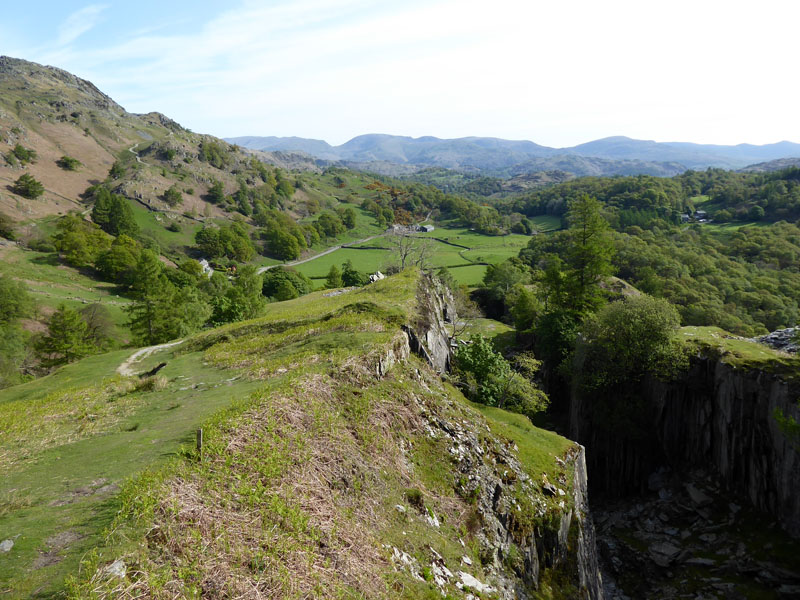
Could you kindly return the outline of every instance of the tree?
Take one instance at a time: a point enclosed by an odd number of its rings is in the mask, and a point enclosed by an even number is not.
[[[212,321],[216,323],[234,322],[251,319],[260,316],[266,307],[266,300],[262,294],[263,280],[261,275],[257,273],[256,267],[249,265],[245,265],[239,271],[232,285],[225,290],[224,295],[211,299],[214,304]]]
[[[81,162],[76,158],[65,155],[56,161],[57,165],[63,169],[69,171],[78,171],[81,166],[83,166]]]
[[[98,256],[95,266],[105,279],[128,286],[133,285],[136,268],[141,251],[141,247],[137,241],[123,233],[113,241],[110,248]]]
[[[408,267],[415,265],[422,268],[426,266],[434,247],[431,244],[431,240],[421,240],[414,237],[406,230],[399,230],[394,232],[387,238],[389,242],[389,247],[392,251],[392,255],[400,261],[400,270],[403,271]]]
[[[288,280],[284,280],[279,283],[272,297],[277,301],[284,301],[293,299],[299,297],[299,295],[295,287]]]
[[[183,203],[183,197],[177,185],[174,184],[164,192],[164,199],[165,203],[171,207],[175,207]]]
[[[173,339],[175,332],[175,324],[173,300],[176,290],[163,273],[163,267],[157,256],[150,250],[143,250],[138,259],[132,288],[133,302],[125,308],[129,318],[128,324],[137,343],[144,344],[157,344]]]
[[[92,221],[112,236],[118,236],[124,234],[135,238],[139,233],[139,228],[129,203],[123,196],[111,193],[105,186],[98,186],[92,189],[92,196],[94,200],[94,206],[92,212]]]
[[[20,176],[16,181],[12,187],[12,191],[17,194],[29,199],[36,199],[44,193],[44,187],[40,182],[27,173]]]
[[[369,280],[367,275],[358,271],[353,267],[352,262],[348,259],[342,266],[341,278],[343,286],[350,287],[360,287],[366,285]]]
[[[325,287],[328,289],[340,288],[344,286],[340,270],[335,265],[331,265],[331,266],[327,275]]]
[[[92,344],[87,325],[78,312],[61,304],[48,321],[48,333],[37,341],[36,350],[44,365],[50,367],[68,363],[93,353],[96,349]]]
[[[110,247],[111,238],[99,228],[96,224],[83,220],[80,215],[72,213],[60,218],[56,225],[56,232],[52,237],[54,246],[61,254],[66,262],[70,265],[77,268],[85,267],[94,263],[99,255]]]
[[[599,285],[604,277],[610,274],[612,270],[611,259],[614,253],[608,224],[602,215],[602,206],[598,200],[584,194],[568,204],[567,218],[569,225],[569,246],[567,254],[568,282],[572,307],[580,312],[590,311],[598,307],[602,301],[603,295]]]
[[[15,385],[23,381],[21,369],[29,357],[28,333],[24,331],[18,322],[4,324],[0,324],[0,389]]]
[[[201,253],[209,258],[217,258],[223,256],[225,251],[220,242],[219,235],[219,229],[215,227],[209,227],[205,226],[195,234],[195,242]]]
[[[341,219],[343,223],[347,229],[351,229],[355,228],[357,220],[357,214],[355,210],[351,207],[346,207],[340,214]]]
[[[584,389],[614,390],[617,386],[638,382],[647,373],[668,379],[689,365],[685,347],[677,336],[680,320],[677,310],[666,300],[643,294],[608,304],[584,324],[576,352],[579,378]]]
[[[14,229],[14,223],[13,219],[4,213],[0,211],[0,237],[10,240],[16,240],[16,235]]]
[[[0,325],[7,325],[15,322],[22,318],[28,317],[33,313],[34,305],[33,300],[23,282],[12,279],[9,276],[0,274]]]
[[[748,216],[751,220],[758,221],[764,218],[765,214],[764,208],[758,205],[753,205],[748,212]]]
[[[516,360],[518,370],[513,369],[510,363],[500,354],[493,349],[491,343],[480,334],[473,337],[467,346],[461,346],[455,353],[456,374],[462,386],[470,398],[477,402],[510,410],[532,417],[546,408],[549,402],[546,395],[533,384],[532,379],[541,364],[530,355],[523,355]]]
[[[512,289],[519,285],[524,285],[530,283],[530,270],[519,258],[510,258],[503,262],[488,266],[483,278],[483,285],[486,290],[485,309],[490,315],[499,318],[506,314],[508,309],[507,298]]]
[[[115,161],[109,171],[109,177],[114,180],[119,179],[125,176],[126,170],[120,161]]]
[[[263,275],[262,293],[265,297],[280,300],[289,299],[310,293],[313,289],[313,283],[306,276],[291,268],[278,267],[267,270]]]
[[[11,152],[14,157],[19,160],[22,165],[36,161],[37,157],[37,153],[35,150],[26,148],[19,143],[17,143]]]
[[[208,191],[206,196],[209,201],[215,204],[223,204],[225,197],[225,193],[224,186],[222,182],[218,180],[212,180],[212,184]]]
[[[104,304],[94,303],[83,308],[78,312],[87,325],[87,335],[93,346],[100,350],[104,351],[113,346],[116,329],[113,319],[109,310]]]
[[[268,250],[270,255],[285,261],[297,259],[300,255],[301,251],[300,246],[296,238],[288,231],[284,229],[276,228],[271,231],[268,235],[267,244]]]

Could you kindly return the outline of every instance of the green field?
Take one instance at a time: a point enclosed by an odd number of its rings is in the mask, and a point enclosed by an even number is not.
[[[422,233],[414,235],[421,241],[426,240],[433,245],[429,261],[434,268],[447,267],[459,283],[471,286],[479,285],[488,264],[494,264],[518,255],[519,251],[526,246],[530,238],[524,235],[492,236],[481,235],[466,228],[445,229],[441,228],[429,233]],[[370,273],[380,270],[386,270],[387,266],[397,262],[392,247],[391,235],[386,235],[350,248],[344,248],[296,266],[297,270],[316,281],[320,287],[331,266],[335,265],[340,268],[345,261],[350,260],[356,269]]]
[[[62,303],[73,309],[79,309],[89,304],[96,303],[104,305],[109,311],[118,329],[118,339],[123,339],[129,335],[127,329],[122,326],[127,320],[127,316],[122,309],[131,301],[120,295],[120,289],[114,284],[101,281],[73,268],[61,264],[55,254],[38,252],[16,248],[5,248],[0,255],[0,273],[22,281],[26,284],[36,303],[48,309],[55,309]]]
[[[561,218],[556,216],[548,215],[542,215],[529,218],[541,232],[546,232],[558,230],[562,228]]]
[[[134,218],[140,229],[143,237],[154,240],[161,249],[162,253],[175,261],[185,254],[185,249],[193,245],[195,233],[202,228],[202,224],[186,217],[175,215],[175,218],[171,218],[164,213],[152,211],[135,200],[127,199],[133,211]],[[173,222],[177,222],[182,229],[178,232],[171,232],[166,227]]]

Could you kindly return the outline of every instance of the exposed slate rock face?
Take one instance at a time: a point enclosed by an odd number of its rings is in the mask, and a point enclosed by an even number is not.
[[[678,471],[701,467],[717,475],[723,486],[736,498],[748,501],[756,508],[773,515],[790,535],[800,538],[800,451],[781,431],[774,416],[776,409],[796,419],[800,419],[800,385],[760,370],[745,370],[711,358],[697,358],[682,381],[667,383],[651,379],[642,384],[639,392],[645,401],[649,429],[636,439],[604,433],[591,423],[591,399],[574,396],[571,408],[571,436],[586,445],[593,488],[609,498],[646,491],[649,476],[662,465]]]
[[[452,422],[430,415],[429,435],[436,439],[447,439],[463,482],[460,494],[473,499],[482,524],[476,536],[480,544],[483,567],[491,573],[501,599],[533,599],[532,590],[539,589],[541,571],[556,570],[573,586],[576,599],[599,600],[603,599],[603,584],[599,569],[594,527],[588,506],[588,486],[584,447],[577,444],[564,460],[564,466],[571,467],[573,474],[571,507],[567,504],[569,496],[560,485],[568,488],[566,480],[557,484],[534,482],[524,471],[511,449],[489,437],[479,435],[469,422]],[[555,496],[563,502],[564,509],[555,521],[528,532],[520,527],[516,494],[525,494],[542,517],[547,510],[544,504],[545,486],[555,490]],[[522,553],[520,561],[509,561],[514,554],[513,545]]]
[[[588,484],[585,449],[578,445],[565,459],[565,466],[572,467],[572,506],[567,505],[568,496],[560,486],[569,487],[566,482],[535,482],[526,474],[510,449],[479,435],[472,424],[447,421],[428,413],[430,436],[436,439],[446,438],[451,446],[450,451],[464,482],[460,494],[473,498],[482,523],[478,536],[482,549],[484,568],[489,564],[501,598],[531,598],[530,589],[538,589],[541,570],[554,569],[562,573],[578,592],[577,598],[588,600],[602,600],[603,586],[599,568],[595,532],[588,504]],[[455,321],[457,316],[452,295],[435,277],[424,275],[420,280],[417,296],[419,312],[414,323],[403,328],[408,340],[407,347],[425,360],[441,374],[450,368],[451,348],[447,324]],[[535,505],[538,499],[548,495],[563,500],[564,509],[557,522],[548,527],[520,534],[516,513],[518,509],[514,495],[514,487],[520,487]],[[522,559],[512,571],[507,565],[512,545],[519,547],[523,553]],[[404,360],[403,353],[393,350],[387,359],[392,362]]]
[[[455,303],[451,293],[438,279],[429,275],[422,275],[417,293],[417,299],[419,310],[417,317],[412,324],[402,327],[408,336],[411,350],[423,358],[439,373],[447,372],[450,368],[452,355],[450,343],[450,337],[447,324],[453,322],[456,317]]]

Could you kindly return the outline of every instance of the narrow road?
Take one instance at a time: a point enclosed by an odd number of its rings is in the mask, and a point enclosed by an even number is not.
[[[175,346],[182,343],[183,339],[178,341],[142,348],[136,351],[117,368],[117,373],[124,376],[131,376],[135,375],[132,368],[134,364],[142,360],[154,352]]]
[[[307,258],[280,264],[265,266],[258,269],[257,273],[261,274],[266,271],[276,267],[287,266],[289,267],[299,265],[316,259],[336,251],[340,249],[368,242],[377,238],[386,236],[387,232],[373,236],[332,247],[320,253]]]
[[[349,247],[368,242],[375,239],[391,234],[391,228],[385,232],[362,239],[342,244],[328,249],[320,253],[307,258],[276,265],[271,265],[259,268],[257,272],[259,274],[276,267],[285,266],[294,266],[309,262],[316,259],[336,251],[340,249]],[[417,225],[431,218],[432,210],[428,214],[424,219],[417,221]]]

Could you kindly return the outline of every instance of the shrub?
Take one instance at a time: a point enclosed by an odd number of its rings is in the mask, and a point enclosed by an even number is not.
[[[424,510],[424,502],[422,493],[419,489],[415,488],[409,488],[405,490],[404,495],[409,504],[413,507],[420,511]]]
[[[172,185],[169,189],[166,190],[163,196],[164,201],[171,207],[177,206],[183,202],[183,198],[181,193],[176,185]]]
[[[82,164],[78,159],[65,155],[56,161],[56,164],[60,167],[65,170],[72,171],[78,171]]]
[[[12,188],[15,193],[29,199],[36,199],[44,193],[44,186],[37,180],[29,174],[24,174],[17,179]]]

